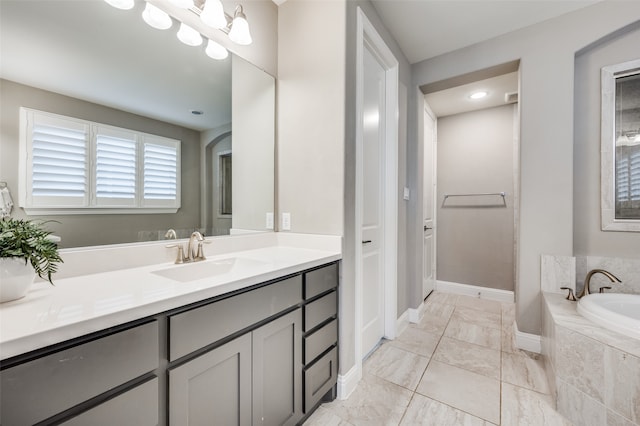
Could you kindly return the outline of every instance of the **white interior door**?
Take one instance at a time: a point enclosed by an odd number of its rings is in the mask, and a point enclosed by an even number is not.
[[[363,115],[362,130],[363,140],[362,149],[363,169],[362,184],[363,188],[362,221],[361,233],[362,237],[362,269],[361,273],[363,285],[362,330],[362,353],[365,357],[378,343],[384,335],[384,215],[384,158],[383,154],[385,145],[385,70],[369,48],[365,47],[363,54],[364,71],[363,80]]]
[[[425,102],[424,123],[424,163],[423,186],[423,283],[423,298],[426,298],[430,292],[434,290],[435,286],[436,273],[435,226],[436,162],[436,122],[435,117]]]

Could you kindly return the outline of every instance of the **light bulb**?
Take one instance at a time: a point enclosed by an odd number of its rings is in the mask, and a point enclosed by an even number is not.
[[[241,45],[248,45],[252,43],[252,39],[250,33],[249,26],[245,16],[241,4],[236,9],[230,32],[229,33],[229,38],[234,42]]]
[[[198,31],[187,25],[181,22],[180,28],[177,34],[178,39],[183,43],[190,46],[198,46],[202,44],[202,37]]]
[[[194,4],[193,0],[169,0],[174,6],[185,9],[188,9],[194,6]]]
[[[228,53],[227,49],[213,40],[209,40],[206,48],[205,52],[210,58],[218,60],[222,60],[228,57]]]
[[[129,10],[133,8],[134,6],[134,0],[105,0],[108,4],[116,8],[124,10]]]
[[[488,92],[484,91],[479,91],[470,95],[469,97],[474,100],[483,98],[487,96],[488,94]]]
[[[202,11],[200,15],[201,20],[207,25],[212,27],[216,29],[220,29],[227,26],[227,22],[226,18],[224,14],[223,6],[220,0],[207,0]]]
[[[149,25],[154,28],[164,30],[170,28],[172,25],[172,21],[169,15],[155,6],[149,3],[147,3],[144,10],[142,14],[143,20]]]

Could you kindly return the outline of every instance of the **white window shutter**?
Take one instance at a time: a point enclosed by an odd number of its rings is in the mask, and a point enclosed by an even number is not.
[[[630,162],[629,169],[629,193],[631,201],[640,201],[640,146],[636,146],[636,148],[629,157]]]
[[[31,178],[30,191],[26,196],[34,206],[40,205],[64,207],[79,207],[87,206],[89,201],[89,193],[88,189],[89,179],[88,161],[89,155],[89,126],[79,121],[55,117],[45,114],[33,112],[28,115],[28,128],[27,132],[31,134],[29,163],[27,169]]]
[[[95,126],[96,147],[95,168],[95,186],[96,206],[136,206],[137,166],[137,138],[134,132],[102,126]]]
[[[149,206],[180,207],[180,145],[178,141],[149,135],[145,135],[143,146],[143,206]]]
[[[143,213],[175,213],[180,206],[181,172],[180,141],[126,129],[29,109],[21,107],[19,203],[28,214],[102,214],[107,208],[110,214]]]

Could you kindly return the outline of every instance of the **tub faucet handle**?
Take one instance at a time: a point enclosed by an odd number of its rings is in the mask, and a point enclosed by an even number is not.
[[[599,293],[604,293],[605,288],[606,289],[609,290],[613,287],[609,286],[604,286],[599,288]]]
[[[566,299],[571,301],[575,301],[577,300],[574,294],[574,292],[572,288],[566,287],[561,287],[562,290],[568,290],[568,293]]]

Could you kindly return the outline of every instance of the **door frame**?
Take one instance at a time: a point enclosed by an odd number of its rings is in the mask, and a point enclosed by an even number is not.
[[[437,222],[437,138],[437,117],[423,95],[423,114],[427,114],[433,121],[434,125],[432,147],[432,180],[433,184],[432,195],[432,206],[433,210],[432,214],[433,230],[432,228],[433,248],[432,258],[433,266],[433,283],[434,287],[432,291],[435,291],[437,279]],[[422,254],[422,273],[421,286],[422,290],[421,295],[424,291],[424,252]],[[424,201],[423,199],[422,212],[422,226],[424,226]],[[422,176],[422,181],[424,182],[425,165],[423,161]],[[423,127],[423,145],[425,142],[424,126]],[[424,233],[423,238],[422,249],[424,250]],[[424,158],[424,150],[423,155]],[[424,186],[423,191],[424,194]]]
[[[385,155],[383,218],[384,227],[383,246],[384,314],[384,337],[393,340],[396,336],[397,308],[397,263],[398,231],[397,226],[398,218],[398,119],[399,109],[398,102],[399,96],[398,92],[399,64],[395,57],[359,6],[357,12],[356,80],[356,153],[355,260],[355,359],[360,379],[362,372],[362,364],[363,350],[362,346],[363,310],[362,253],[362,242],[363,182],[363,134],[362,130],[363,116],[363,57],[365,48],[369,48],[376,56],[385,70],[386,86],[385,101],[385,121],[385,145],[383,150]]]

